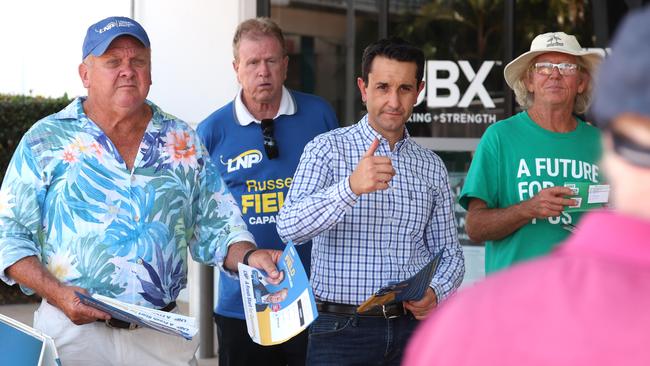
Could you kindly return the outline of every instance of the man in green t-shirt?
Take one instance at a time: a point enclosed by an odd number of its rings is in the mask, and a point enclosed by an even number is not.
[[[599,183],[602,179],[598,163],[601,152],[599,131],[575,116],[586,112],[591,98],[591,76],[602,57],[595,52],[583,51],[575,37],[561,32],[539,34],[532,42],[530,50],[509,63],[504,70],[505,81],[515,91],[516,99],[524,111],[497,123],[487,129],[480,142],[469,170],[459,201],[468,212],[466,219],[466,229],[471,241],[486,242],[486,272],[490,273],[508,267],[517,262],[545,254],[566,237],[579,218],[579,213],[564,211],[567,206],[575,205],[577,201],[567,198],[573,191],[563,185],[572,182]]]

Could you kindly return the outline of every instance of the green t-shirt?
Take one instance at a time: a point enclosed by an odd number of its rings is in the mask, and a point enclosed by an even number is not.
[[[505,208],[529,199],[544,188],[562,185],[566,182],[577,182],[584,181],[599,183],[602,179],[598,164],[601,154],[600,131],[579,119],[576,130],[568,133],[556,133],[544,129],[531,120],[526,112],[521,112],[505,120],[497,122],[486,130],[477,148],[459,199],[460,205],[467,209],[470,198],[478,198],[486,202],[488,208]],[[582,213],[563,213],[559,216],[546,219],[535,219],[502,240],[486,241],[486,274],[508,267],[517,262],[546,254],[558,243],[562,241],[570,232],[563,227],[567,224],[576,224]]]

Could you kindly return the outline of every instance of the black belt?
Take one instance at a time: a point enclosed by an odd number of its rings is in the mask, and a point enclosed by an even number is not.
[[[105,323],[108,327],[122,329],[132,330],[141,327],[137,324],[128,322],[114,318],[106,320],[98,320],[96,321]],[[176,306],[176,302],[174,301],[164,307],[158,310],[166,312],[172,311]]]
[[[357,312],[357,306],[353,305],[342,304],[322,301],[316,301],[316,305],[319,312],[349,315],[356,315],[372,317],[382,317],[388,319],[399,317],[405,315],[406,312],[401,302],[378,306],[372,308],[364,312],[360,313]]]

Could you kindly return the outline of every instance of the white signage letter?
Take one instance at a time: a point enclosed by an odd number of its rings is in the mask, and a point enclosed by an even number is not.
[[[460,97],[460,92],[456,82],[458,80],[459,74],[458,66],[452,61],[432,61],[427,61],[427,106],[430,108],[437,108],[452,107],[456,105]],[[437,96],[437,89],[444,89],[449,90],[449,96]],[[445,71],[449,73],[449,77],[442,79],[438,79],[437,75],[438,71]]]

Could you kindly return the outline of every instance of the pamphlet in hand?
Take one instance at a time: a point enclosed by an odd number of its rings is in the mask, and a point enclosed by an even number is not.
[[[566,182],[563,186],[570,188],[574,193],[568,197],[576,201],[576,205],[566,207],[564,211],[567,212],[580,212],[602,207],[609,202],[609,198],[610,186],[603,184],[592,184],[588,182]]]
[[[248,332],[253,341],[261,345],[272,345],[285,342],[301,332],[313,322],[318,316],[314,296],[305,271],[293,243],[288,243],[277,266],[279,271],[283,272],[283,280],[277,285],[266,282],[266,274],[262,271],[240,263],[238,267],[240,282]]]
[[[422,299],[428,287],[439,264],[442,254],[440,252],[426,265],[417,273],[413,276],[401,282],[390,283],[377,291],[356,309],[358,313],[362,313],[375,307],[404,301],[417,300]]]
[[[53,339],[40,331],[7,316],[0,314],[0,364],[4,365],[21,366],[62,366]]]
[[[167,334],[179,336],[189,340],[197,333],[198,329],[195,318],[182,315],[170,312],[166,312],[127,303],[111,298],[96,294],[89,296],[79,292],[75,292],[80,299],[82,303],[110,314],[112,318],[135,324],[142,327],[147,327]]]

